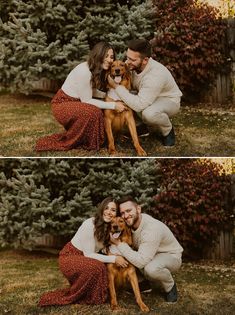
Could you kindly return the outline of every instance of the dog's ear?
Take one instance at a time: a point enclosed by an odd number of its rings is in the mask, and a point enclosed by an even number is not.
[[[112,74],[111,73],[111,67],[106,71],[105,72],[105,79],[107,82],[108,75]]]
[[[105,72],[105,78],[106,88],[109,89],[110,89],[110,87],[108,83],[108,77],[111,73],[111,68]]]
[[[109,247],[110,243],[110,237],[111,227],[111,223],[108,223],[106,226],[104,241],[104,245],[105,247]]]

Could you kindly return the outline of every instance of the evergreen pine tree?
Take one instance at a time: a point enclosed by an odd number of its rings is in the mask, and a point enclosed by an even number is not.
[[[82,24],[83,18],[80,14],[83,5],[83,1],[78,0],[44,1],[36,0],[28,2],[20,1],[10,1],[9,12],[9,20],[4,23],[0,21],[1,36],[0,67],[0,79],[1,85],[10,88],[11,91],[19,90],[25,93],[33,88],[33,84],[41,78],[64,80],[66,75],[78,62],[85,59],[89,49],[88,43],[86,37]],[[1,19],[6,13],[1,10],[0,15]]]
[[[12,245],[16,247],[32,247],[37,236],[47,233],[54,235],[62,235],[71,237],[86,218],[93,216],[96,211],[96,206],[107,196],[118,198],[126,194],[131,194],[144,206],[150,207],[153,202],[152,196],[156,195],[159,184],[159,167],[154,159],[86,159],[22,159],[17,161],[8,159],[1,161],[0,166],[1,175],[0,182],[0,246]]]
[[[113,44],[120,57],[126,49],[126,41],[134,37],[150,37],[153,32],[151,1],[119,1],[105,0],[101,3],[93,0],[84,1],[80,0],[59,0],[50,1],[34,0],[27,2],[20,0],[9,0],[9,2],[0,4],[0,34],[1,38],[0,59],[0,82],[1,88],[7,88],[13,91],[17,90],[26,93],[32,91],[35,82],[42,78],[56,80],[61,83],[72,69],[80,62],[86,59],[90,48],[99,41],[104,40]]]
[[[89,44],[92,46],[98,41],[102,40],[110,42],[114,46],[119,57],[122,57],[126,49],[126,45],[127,41],[133,38],[150,38],[153,33],[153,15],[151,1],[130,1],[126,2],[120,1],[104,0],[101,6],[96,3],[90,4],[84,8],[86,15],[84,22],[87,32]]]
[[[1,189],[0,212],[0,242],[2,247],[10,244],[16,247],[24,246],[29,247],[31,246],[35,237],[39,235],[41,231],[46,227],[43,213],[48,206],[50,200],[49,191],[42,186],[37,188],[31,175],[23,176],[17,173],[15,177],[8,179],[2,174],[1,175],[0,185]]]

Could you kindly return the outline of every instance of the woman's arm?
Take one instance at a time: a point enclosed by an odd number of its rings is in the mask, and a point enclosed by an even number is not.
[[[93,91],[91,85],[91,73],[86,62],[81,64],[72,70],[68,76],[62,88],[64,92],[69,91],[69,95],[73,97],[79,98],[82,102],[87,103],[93,105],[102,109],[115,109],[115,102],[107,102],[93,98]]]
[[[114,263],[117,256],[113,255],[107,256],[108,255],[99,254],[95,252],[96,244],[94,234],[94,227],[93,220],[88,219],[82,224],[77,233],[77,242],[76,240],[76,234],[72,241],[73,244],[76,248],[76,243],[77,243],[79,248],[83,253],[85,257],[89,257],[100,261],[106,263]]]

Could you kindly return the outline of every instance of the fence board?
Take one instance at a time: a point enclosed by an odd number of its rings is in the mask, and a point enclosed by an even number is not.
[[[61,236],[56,236],[48,234],[44,234],[36,239],[36,247],[56,248],[62,248],[68,240],[65,238]]]
[[[207,93],[203,98],[202,101],[213,103],[225,103],[229,101],[235,102],[235,48],[234,50],[235,42],[235,18],[227,18],[226,21],[228,26],[227,35],[227,39],[225,43],[226,48],[229,52],[230,60],[230,72],[226,74],[222,73],[219,73],[216,80],[215,79],[214,85]]]
[[[216,81],[213,87],[208,92],[204,97],[203,100],[207,102],[214,103],[224,103],[228,101],[233,99],[232,83],[230,74],[218,74]]]
[[[207,251],[205,254],[206,258],[213,259],[226,259],[230,258],[233,252],[233,235],[232,231],[221,231],[221,232],[218,238],[218,242],[213,246],[209,249]]]

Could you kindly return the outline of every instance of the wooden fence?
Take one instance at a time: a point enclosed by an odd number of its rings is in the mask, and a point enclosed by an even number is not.
[[[235,88],[234,81],[233,83],[234,79],[232,81],[232,73],[228,73],[230,74],[218,74],[217,78],[214,85],[212,89],[208,91],[208,93],[203,97],[202,101],[204,101],[210,103],[218,103],[223,104],[227,102],[231,102],[233,103],[235,101],[234,96],[234,86]]]
[[[226,47],[225,48],[229,55],[230,72],[226,74],[222,73],[218,74],[217,78],[212,89],[203,97],[203,101],[211,103],[225,103],[229,101],[235,104],[235,18],[227,18],[226,20],[228,27],[227,34],[227,38],[225,43]]]
[[[233,244],[234,240],[234,235],[233,231],[221,231],[217,241],[214,246],[211,247],[206,249],[203,256],[207,259],[211,259],[215,260],[222,259],[229,259],[234,253],[234,248]],[[49,248],[60,249],[65,245],[68,240],[67,240],[62,237],[46,234],[42,236],[37,238],[36,243],[36,247],[45,248]]]
[[[212,246],[205,251],[205,258],[214,259],[226,259],[230,258],[234,253],[235,255],[235,234],[234,217],[231,217],[231,220],[233,220],[233,223],[231,228],[229,231],[221,230],[220,234],[216,241],[214,246]],[[235,173],[231,173],[231,184],[229,197],[227,199],[227,207],[228,207],[233,210],[233,214],[235,214]]]
[[[60,84],[58,81],[45,78],[41,78],[40,80],[32,82],[32,94],[45,95],[43,96],[53,97],[56,91],[60,88]]]
[[[62,236],[57,236],[48,234],[44,234],[36,239],[36,247],[48,248],[52,248],[61,249],[68,241],[69,240]]]
[[[215,245],[205,251],[205,258],[212,259],[229,259],[233,253],[233,249],[234,235],[233,231],[221,231],[217,241]]]

